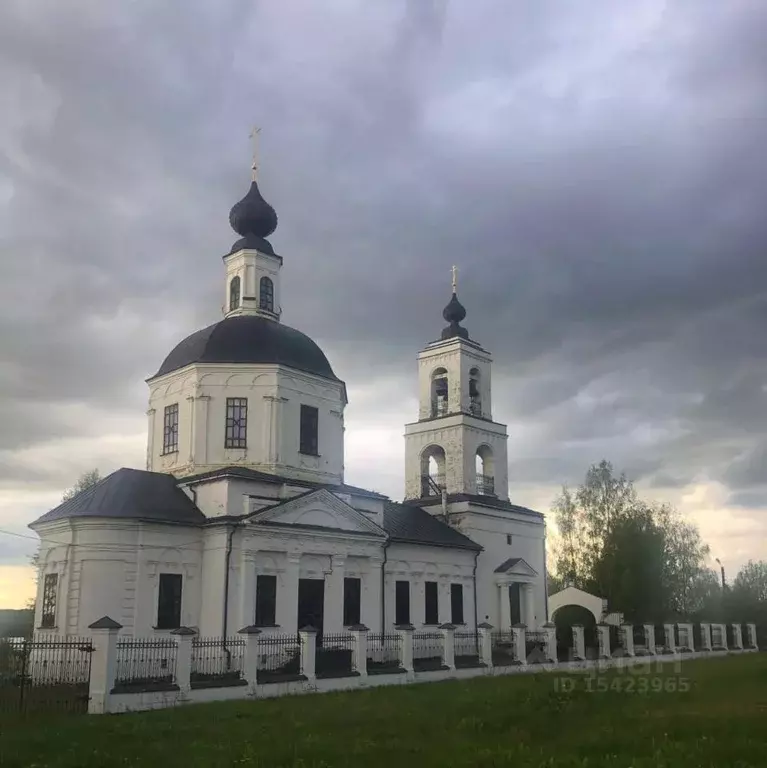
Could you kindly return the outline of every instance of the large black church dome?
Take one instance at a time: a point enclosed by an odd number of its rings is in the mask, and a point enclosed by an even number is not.
[[[273,320],[254,315],[240,315],[227,318],[192,334],[177,345],[166,358],[153,378],[182,368],[193,363],[277,364],[338,381],[325,355],[316,343],[303,333]]]

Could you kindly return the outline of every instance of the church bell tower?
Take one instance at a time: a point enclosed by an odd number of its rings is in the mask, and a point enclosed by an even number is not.
[[[419,421],[407,424],[405,434],[406,478],[405,499],[412,500],[433,496],[459,494],[489,496],[508,501],[507,438],[506,426],[493,421],[491,407],[491,355],[469,336],[468,330],[460,325],[467,313],[457,297],[456,270],[453,266],[453,288],[452,297],[442,313],[448,323],[439,339],[428,344],[418,355],[419,381]]]

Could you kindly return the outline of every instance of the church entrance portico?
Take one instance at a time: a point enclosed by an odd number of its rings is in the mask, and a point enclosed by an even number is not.
[[[496,584],[498,592],[500,629],[504,631],[510,630],[513,625],[521,623],[532,629],[536,628],[535,598],[534,587],[537,572],[524,560],[519,558],[510,558],[495,569],[496,579]]]

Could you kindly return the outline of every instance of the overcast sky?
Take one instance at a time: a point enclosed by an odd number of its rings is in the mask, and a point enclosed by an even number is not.
[[[591,463],[607,457],[648,495],[672,502],[699,524],[714,553],[734,572],[748,558],[764,557],[767,528],[767,194],[767,3],[761,0],[279,0],[132,0],[2,0],[0,18],[0,528],[30,536],[26,524],[56,503],[82,470],[145,466],[146,383],[177,340],[220,317],[224,254],[236,238],[227,225],[228,208],[248,190],[251,124],[262,126],[260,186],[281,220],[271,242],[283,258],[283,321],[314,336],[348,386],[346,480],[402,498],[404,423],[417,417],[415,353],[440,332],[454,262],[470,333],[494,354],[494,418],[508,424],[511,499],[547,511],[561,483],[578,483]],[[0,533],[0,606],[20,604],[29,585],[25,564],[35,542]]]

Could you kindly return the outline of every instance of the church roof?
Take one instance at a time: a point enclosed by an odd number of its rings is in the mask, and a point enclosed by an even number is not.
[[[183,477],[177,481],[181,484],[194,483],[224,477],[234,477],[249,480],[283,485],[285,484],[315,490],[323,488],[335,493],[349,494],[371,498],[384,499],[389,498],[382,494],[355,486],[346,484],[335,485],[305,480],[301,480],[263,472],[245,467],[231,466]]]
[[[483,548],[474,541],[458,531],[437,519],[427,512],[419,507],[388,501],[384,505],[383,528],[394,542],[468,549],[479,551]]]
[[[448,503],[461,502],[468,502],[475,505],[498,509],[506,510],[517,513],[534,516],[543,519],[543,514],[535,510],[511,503],[510,501],[493,496],[481,494],[455,493],[450,493],[447,497]],[[405,503],[409,505],[431,506],[442,503],[441,497],[435,496],[409,500]]]
[[[31,525],[71,518],[96,517],[101,518],[125,518],[181,524],[199,524],[207,519],[186,494],[177,484],[176,479],[171,475],[127,468],[120,468],[93,486],[64,502],[35,521]]]
[[[169,373],[194,363],[261,364],[278,364],[339,382],[325,355],[317,344],[304,333],[273,320],[255,315],[241,315],[226,318],[192,334],[179,343],[166,358],[153,378]]]

